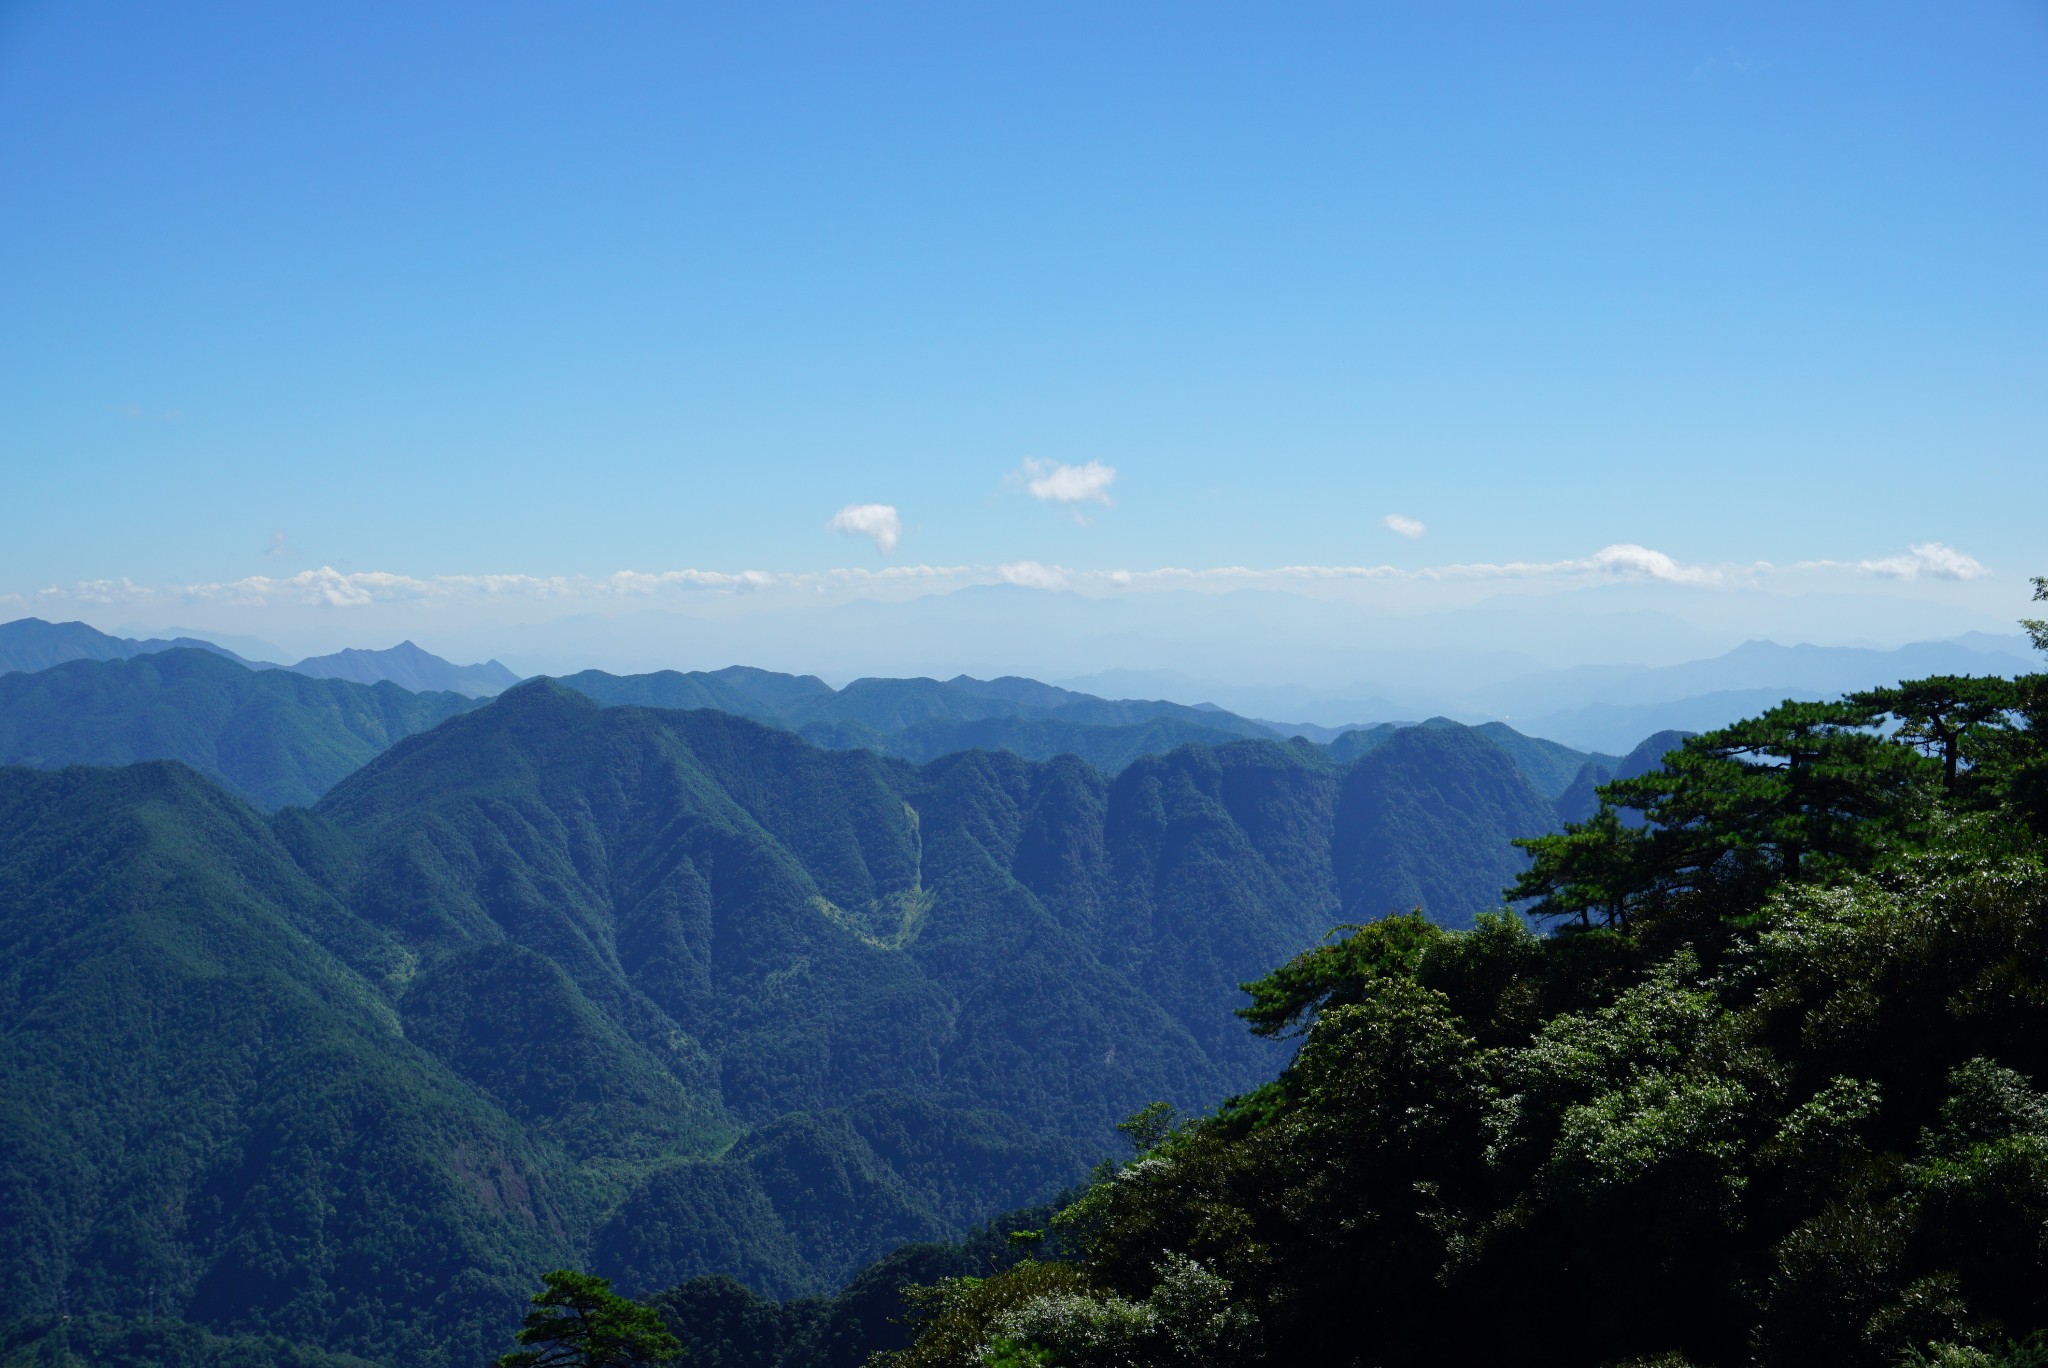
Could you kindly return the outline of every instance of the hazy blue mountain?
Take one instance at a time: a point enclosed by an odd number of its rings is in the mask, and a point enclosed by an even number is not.
[[[1167,720],[1208,734],[1235,737],[1275,737],[1267,726],[1222,711],[1156,700],[1108,700],[1013,676],[986,681],[960,676],[949,680],[861,678],[836,691],[815,678],[733,667],[721,671],[617,676],[594,670],[562,677],[562,683],[603,703],[688,709],[710,707],[797,730],[816,728],[818,736],[859,735],[890,736],[921,725],[1012,720],[1054,721],[1071,726],[1135,726]]]
[[[1669,752],[1678,749],[1692,733],[1675,729],[1658,732],[1647,737],[1636,745],[1615,764],[1614,779],[1628,779],[1663,768],[1663,758]]]
[[[1463,703],[1465,708],[1510,712],[1521,727],[1573,746],[1614,751],[1649,733],[1662,730],[1705,731],[1758,713],[1786,699],[1823,700],[1848,692],[1936,674],[2013,675],[2036,670],[2039,662],[2023,638],[1974,633],[1954,641],[1924,642],[1889,650],[1750,642],[1712,659],[1656,668],[1599,666],[1552,672],[1474,691]]]
[[[1690,733],[1673,730],[1658,733],[1647,738],[1618,760],[1612,757],[1586,763],[1568,788],[1556,799],[1555,806],[1559,823],[1582,822],[1594,816],[1599,808],[1598,787],[1613,780],[1632,778],[1661,767],[1664,754],[1679,747]],[[1620,815],[1626,825],[1641,825],[1641,815],[1623,808]]]
[[[40,671],[73,660],[117,660],[179,648],[208,651],[251,666],[258,665],[208,641],[185,637],[141,640],[111,636],[80,622],[52,623],[36,618],[24,618],[0,625],[0,673]]]
[[[1472,692],[1469,705],[1510,707],[1518,715],[1534,715],[1591,704],[1632,705],[1662,703],[1733,691],[1785,690],[1778,696],[1825,697],[1935,674],[2010,674],[2037,669],[2038,660],[2022,637],[2001,638],[1974,633],[1967,640],[1919,642],[1888,650],[1750,641],[1712,658],[1659,667],[1588,666],[1522,678]]]
[[[1556,742],[1528,736],[1501,722],[1486,722],[1470,729],[1501,748],[1536,789],[1553,800],[1566,791],[1586,763],[1591,762],[1612,766],[1618,758],[1612,755],[1582,752]],[[1418,725],[1433,728],[1455,728],[1463,725],[1443,717],[1435,717]]]
[[[1616,778],[1614,768],[1589,760],[1581,768],[1568,787],[1555,800],[1554,805],[1560,824],[1586,821],[1595,815],[1599,808],[1598,788]]]
[[[519,682],[519,677],[495,660],[459,666],[423,650],[408,640],[386,650],[346,649],[329,655],[306,658],[287,668],[317,678],[343,679],[367,685],[387,681],[416,692],[445,691],[472,697],[490,697]]]
[[[1347,763],[1375,749],[1403,728],[1394,723],[1383,723],[1371,727],[1355,728],[1341,731],[1327,744],[1332,758],[1338,764]]]
[[[72,764],[121,765],[144,760],[181,760],[261,808],[309,803],[396,741],[476,705],[474,700],[452,693],[412,693],[389,683],[370,685],[311,678],[284,670],[247,668],[224,655],[200,649],[176,648],[119,659],[76,659],[39,672],[0,675],[0,763],[49,768]]]
[[[115,764],[172,758],[190,764],[261,807],[310,802],[386,746],[469,705],[452,690],[413,695],[387,679],[369,686],[332,678],[311,683],[299,669],[244,671],[223,653],[210,653],[213,669],[180,647],[133,658],[161,662],[153,667],[110,668],[115,662],[78,660],[50,676],[18,674],[0,692],[0,762],[48,767],[71,763]],[[1097,699],[1027,680],[863,680],[836,692],[817,679],[735,667],[710,673],[617,677],[589,671],[563,682],[605,703],[716,709],[797,731],[815,744],[835,749],[863,749],[919,763],[968,749],[1006,750],[1035,761],[1073,753],[1104,773],[1116,774],[1141,756],[1267,734],[1264,726],[1216,709],[1145,701]],[[1545,794],[1559,785],[1558,774],[1586,757],[1492,723],[1481,730],[1504,749]],[[413,678],[455,671],[424,652],[343,653],[341,659],[366,672],[405,665]],[[1397,729],[1386,725],[1339,734],[1329,758],[1347,764]]]
[[[1710,730],[1759,713],[1791,697],[1825,698],[1834,695],[1775,687],[1710,694],[1664,702],[1632,705],[1596,704],[1555,712],[1528,724],[1571,743],[1612,750],[1630,745],[1630,738],[1670,731],[1692,733]]]
[[[788,675],[745,667],[732,667],[710,672],[663,671],[622,677],[594,669],[562,677],[560,683],[607,706],[628,705],[679,710],[709,708],[778,725],[788,725],[789,719],[835,692],[817,677]]]

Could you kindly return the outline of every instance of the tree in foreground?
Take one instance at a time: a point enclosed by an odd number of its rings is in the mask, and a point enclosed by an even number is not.
[[[653,1310],[612,1292],[609,1279],[567,1270],[546,1273],[543,1290],[530,1298],[534,1309],[528,1313],[516,1340],[523,1347],[496,1359],[497,1368],[627,1368],[670,1363],[679,1357],[682,1347]]]
[[[1061,1257],[906,1291],[917,1337],[889,1368],[1162,1368],[1214,1363],[1386,1368],[1505,1363],[1555,1368],[2048,1368],[2048,717],[2048,674],[2008,680],[1928,678],[1830,703],[1793,702],[1685,742],[1655,772],[1603,786],[1595,819],[1522,844],[1535,858],[1513,893],[1567,933],[1540,938],[1508,910],[1453,932],[1410,915],[1353,928],[1251,984],[1243,1015],[1257,1035],[1302,1037],[1280,1076],[1208,1115],[1165,1129],[1149,1110],[1128,1126],[1141,1151],[1051,1218]]]

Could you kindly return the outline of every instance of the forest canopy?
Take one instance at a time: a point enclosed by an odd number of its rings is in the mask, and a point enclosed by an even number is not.
[[[1159,1136],[1130,1163],[1106,1168],[1053,1222],[1070,1252],[917,1290],[920,1334],[894,1368],[980,1364],[1425,1363],[1897,1365],[2042,1363],[2048,1297],[2048,675],[2012,680],[1929,678],[1821,704],[1791,704],[1683,743],[1658,771],[1604,786],[1592,818],[1523,842],[1534,860],[1509,893],[1550,935],[1506,908],[1459,932],[1407,915],[1346,929],[1252,984],[1241,1016],[1260,1035],[1301,1034],[1301,1051],[1277,1080]]]

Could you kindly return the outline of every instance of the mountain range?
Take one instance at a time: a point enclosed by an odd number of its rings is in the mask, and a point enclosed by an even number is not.
[[[52,766],[174,759],[189,764],[262,808],[309,803],[384,747],[475,704],[475,699],[455,691],[410,692],[389,679],[362,684],[240,662],[228,652],[175,647],[121,658],[77,658],[46,670],[0,675],[0,763]],[[1163,755],[1182,745],[1218,745],[1237,739],[1289,739],[1290,730],[1204,706],[1158,701],[1103,699],[1025,679],[862,679],[836,690],[817,678],[736,667],[718,671],[617,676],[591,670],[563,678],[563,684],[604,704],[715,709],[793,731],[828,749],[862,749],[920,763],[969,749],[1004,750],[1035,760],[1073,753],[1106,773],[1118,773],[1143,755]],[[1615,758],[1571,749],[1494,723],[1481,727],[1546,799],[1560,795],[1585,763]],[[388,652],[346,652],[334,658],[357,663],[413,660],[410,678],[438,678],[455,669],[408,645]],[[1398,727],[1298,729],[1328,740],[1338,758],[1354,759]],[[0,643],[47,634],[48,623],[0,627]],[[149,643],[85,639],[81,644],[106,651]],[[1427,725],[1458,726],[1440,717]]]
[[[570,1261],[639,1294],[715,1271],[776,1296],[827,1290],[897,1243],[942,1236],[1073,1183],[1106,1148],[1112,1123],[1155,1098],[1197,1108],[1271,1076],[1285,1048],[1247,1036],[1229,1012],[1238,984],[1343,923],[1419,904],[1452,926],[1493,904],[1522,861],[1507,840],[1552,827],[1556,809],[1494,739],[1455,724],[1384,730],[1349,759],[1309,742],[1246,738],[1140,757],[1112,777],[1079,760],[973,750],[917,765],[864,750],[834,750],[728,712],[603,705],[563,684],[535,680],[396,740],[317,801],[265,815],[184,764],[0,770],[0,1289],[24,1312],[146,1313],[398,1363],[476,1363],[498,1344],[540,1269]],[[219,674],[234,662],[180,652],[58,668]],[[797,705],[819,690],[782,676],[750,682]],[[240,671],[243,679],[357,691],[366,687]]]
[[[1267,725],[1320,739],[1361,719],[1443,714],[1469,722],[1506,720],[1522,733],[1547,737],[1580,749],[1621,752],[1658,730],[1700,731],[1722,726],[1788,699],[1821,700],[1906,679],[1946,674],[2011,676],[2032,671],[2038,663],[2024,637],[1968,633],[1950,640],[1922,642],[1887,650],[1750,641],[1712,657],[1659,666],[1595,664],[1552,670],[1526,670],[1459,682],[1426,667],[1410,678],[1368,680],[1340,688],[1258,687],[1153,671],[1118,670],[1067,679],[1069,688],[1145,691],[1165,697],[1208,701],[1260,719],[1287,717],[1307,720]]]
[[[489,697],[518,682],[520,677],[494,660],[459,666],[425,651],[409,641],[383,650],[348,649],[324,656],[309,657],[289,666],[248,659],[226,648],[195,637],[137,639],[111,636],[81,622],[51,623],[32,617],[0,624],[0,677],[12,672],[35,672],[74,660],[121,660],[177,649],[201,649],[257,670],[286,670],[306,676],[368,684],[389,681],[415,692],[451,692],[470,697]]]
[[[775,675],[783,680],[808,680],[813,700],[791,695],[757,698],[741,683],[741,712],[803,731],[819,743],[876,746],[905,758],[926,759],[968,746],[1006,746],[1037,756],[1075,747],[1062,730],[1078,719],[1066,702],[1107,694],[1156,700],[1118,724],[1096,715],[1086,725],[1133,727],[1121,737],[1095,736],[1090,761],[1109,767],[1180,741],[1212,743],[1227,735],[1301,735],[1324,743],[1361,726],[1440,715],[1471,723],[1506,721],[1522,734],[1548,737],[1579,750],[1620,754],[1654,731],[1711,729],[1789,698],[1818,699],[1934,674],[2014,675],[2034,668],[2025,638],[1970,632],[1888,650],[1750,641],[1720,654],[1659,665],[1601,663],[1546,670],[1528,653],[1385,647],[1369,658],[1378,673],[1343,687],[1263,686],[1159,670],[1118,669],[1069,678],[1065,688],[1003,678],[977,682],[961,674],[946,682],[995,690],[1026,684],[1002,714],[979,711],[957,699],[921,713],[916,722],[868,716],[857,697],[836,703],[821,700],[831,687],[812,675]],[[307,659],[292,668],[302,673],[483,697],[497,693],[519,677],[497,661],[459,667],[406,642],[384,651],[349,650]],[[134,640],[107,636],[80,623],[52,624],[27,619],[0,627],[0,671],[40,669],[70,658],[117,658],[180,646],[239,656],[196,638]],[[573,675],[594,695],[618,702],[620,677],[646,681],[628,688],[673,705],[714,707],[737,677],[773,672],[739,670],[618,676],[592,670]],[[919,611],[957,643],[975,640],[980,609],[1076,597],[992,587],[938,596]],[[1266,609],[1304,610],[1287,595],[1194,596],[1249,633]],[[1605,622],[1613,634],[1606,655],[1660,627],[1639,613],[1579,620],[1577,631]],[[701,655],[707,639],[677,645]],[[1552,621],[1539,613],[1523,629]],[[1261,658],[1249,645],[1240,658]]]

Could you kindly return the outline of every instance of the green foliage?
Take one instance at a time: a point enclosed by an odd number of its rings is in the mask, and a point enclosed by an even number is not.
[[[1168,1102],[1154,1101],[1117,1124],[1117,1129],[1124,1134],[1135,1150],[1141,1154],[1157,1148],[1174,1130],[1176,1123],[1174,1109]]]
[[[805,1299],[837,1288],[894,1245],[940,1240],[1079,1180],[1132,1109],[1159,1098],[1183,1112],[1268,1079],[1283,1052],[1231,1020],[1229,991],[1333,921],[1354,891],[1333,859],[1346,783],[1390,786],[1441,761],[1529,791],[1490,745],[1450,729],[1384,748],[1398,764],[1340,772],[1314,747],[1253,740],[1140,760],[1112,781],[1078,762],[968,752],[919,769],[858,752],[829,752],[727,715],[608,708],[537,682],[384,751],[320,802],[265,819],[180,765],[0,773],[0,1288],[26,1314],[172,1314],[223,1337],[253,1333],[402,1364],[476,1363],[495,1350],[542,1269],[582,1265],[633,1297],[723,1271],[760,1293]]]
[[[1051,1351],[1053,1362],[1147,1362],[1152,1312],[1187,1267],[1203,1275],[1202,1324],[1231,1319],[1230,1362],[1782,1365],[1837,1368],[2042,1362],[2048,1292],[2048,856],[2027,785],[2044,758],[2034,684],[1932,679],[1835,705],[1793,705],[1683,744],[1664,767],[1606,785],[1607,808],[1559,836],[1529,842],[1537,863],[1515,889],[1573,924],[1542,938],[1505,914],[1450,932],[1410,919],[1356,928],[1246,985],[1255,1032],[1302,1031],[1302,1048],[1280,1077],[1102,1174],[1054,1223],[1078,1249],[1060,1273],[953,1287],[905,1363],[966,1366],[988,1352]]]
[[[2036,649],[2048,654],[2048,621],[2033,619],[2023,619],[2020,624],[2029,636]],[[2033,594],[2034,601],[2048,601],[2048,577],[2037,576],[2032,578]]]
[[[527,1314],[516,1340],[523,1347],[495,1359],[497,1368],[627,1368],[668,1363],[680,1355],[682,1343],[666,1329],[656,1311],[613,1293],[608,1279],[559,1268],[545,1275],[543,1290],[530,1298],[534,1309]]]
[[[1507,839],[1548,831],[1553,809],[1493,739],[1454,725],[1395,730],[1344,766],[1316,746],[1252,739],[1137,758],[1112,779],[1078,761],[967,751],[917,767],[712,713],[608,707],[538,682],[388,748],[308,809],[265,818],[178,765],[0,775],[0,1291],[27,1316],[171,1314],[223,1341],[252,1336],[405,1364],[477,1363],[502,1342],[539,1271],[573,1262],[656,1304],[681,1340],[764,1364],[845,1363],[887,1344],[902,1282],[936,1288],[927,1333],[965,1353],[1092,1360],[1333,1362],[1515,1357],[1530,1340],[1562,1364],[1655,1359],[1886,1364],[1922,1345],[1990,1345],[2040,1324],[2048,1155],[2036,1085],[2048,1078],[2048,896],[2039,851],[2048,689],[2021,680],[2002,714],[1964,716],[1962,691],[1790,709],[1685,744],[1667,769],[1611,783],[1608,809],[1537,851],[1528,892],[1576,924],[1541,938],[1493,895],[1526,867]],[[1120,1118],[1161,1099],[1132,1131],[1140,1153],[1019,1247],[996,1235],[969,1254],[932,1243],[1079,1179]],[[944,725],[979,725],[1034,694],[1014,680],[985,697],[958,683],[934,690],[849,689],[874,723],[956,707]],[[1231,985],[1249,981],[1251,1033],[1230,1018]],[[1285,960],[1344,917],[1344,936]],[[1235,1093],[1211,1118],[1165,1124]]]
[[[264,809],[314,802],[333,785],[396,742],[477,705],[455,692],[414,694],[391,684],[369,685],[309,677],[284,670],[251,670],[218,653],[179,648],[122,660],[74,660],[37,673],[0,674],[0,763],[50,768],[71,764],[120,765],[145,760],[179,760]]]
[[[1590,820],[1568,824],[1562,833],[1517,840],[1534,858],[1508,891],[1508,897],[1533,900],[1534,915],[1588,924],[1597,912],[1605,925],[1627,931],[1634,919],[1684,916],[1703,897],[1724,911],[1730,899],[1757,904],[1780,879],[1822,879],[1867,868],[1919,818],[1930,763],[1909,744],[1932,734],[1979,735],[2008,710],[1980,706],[1998,690],[1931,681],[1833,703],[1786,702],[1756,718],[1687,739],[1656,769],[1602,786],[1600,809]],[[1876,726],[1885,709],[1897,709],[1907,723],[1898,737],[1880,736]],[[1642,825],[1623,819],[1629,810],[1643,815]]]
[[[1975,767],[1987,759],[1986,748],[2010,726],[2011,716],[2020,702],[2020,686],[2014,681],[1995,677],[1939,676],[1849,695],[1853,704],[1896,719],[1898,738],[1925,749],[1942,764],[1944,787],[1953,792],[1963,778],[1962,765],[1966,759]]]
[[[1365,926],[1339,927],[1353,933],[1294,958],[1263,978],[1241,985],[1252,998],[1251,1004],[1238,1010],[1238,1015],[1250,1023],[1253,1034],[1272,1037],[1305,1030],[1314,1013],[1324,1008],[1355,1003],[1381,978],[1412,975],[1427,948],[1441,939],[1442,933],[1418,912],[1390,916]]]
[[[270,1335],[218,1335],[182,1321],[148,1318],[128,1320],[102,1313],[63,1317],[34,1317],[0,1324],[0,1368],[374,1368],[367,1359],[310,1348]]]
[[[1363,923],[1419,907],[1441,926],[1468,927],[1477,914],[1499,907],[1499,890],[1517,877],[1527,862],[1512,845],[1513,839],[1550,830],[1556,823],[1555,809],[1498,746],[1471,729],[1423,726],[1400,730],[1343,774],[1335,812],[1332,857],[1344,920]]]

